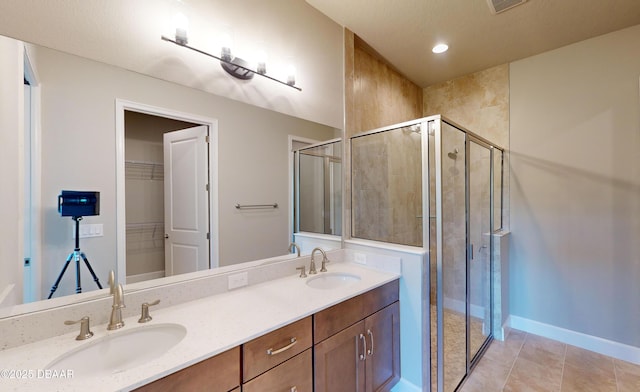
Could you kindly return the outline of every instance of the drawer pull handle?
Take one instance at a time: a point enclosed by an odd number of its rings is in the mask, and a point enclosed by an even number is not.
[[[274,350],[273,348],[266,350],[267,355],[268,355],[272,356],[283,352],[291,348],[297,343],[297,339],[294,337],[292,337],[289,344],[286,346],[279,349]]]
[[[374,354],[374,337],[373,332],[369,329],[366,331],[370,338],[371,346],[369,350],[367,352],[368,355],[370,356]]]
[[[359,337],[363,344],[363,349],[362,354],[359,355],[359,359],[362,361],[364,361],[366,357],[367,350],[367,346],[365,336],[362,334],[360,334]]]

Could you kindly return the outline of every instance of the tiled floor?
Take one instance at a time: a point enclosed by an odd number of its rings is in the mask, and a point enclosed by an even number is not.
[[[512,329],[504,342],[494,340],[477,366],[461,389],[462,392],[492,392],[505,391],[516,392],[543,391],[568,392],[640,392],[640,366],[559,342]]]

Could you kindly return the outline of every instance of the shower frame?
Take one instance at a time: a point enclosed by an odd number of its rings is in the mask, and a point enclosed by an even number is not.
[[[465,291],[466,321],[466,365],[465,374],[456,386],[455,391],[461,387],[493,339],[494,289],[494,245],[491,236],[502,228],[503,217],[502,212],[504,204],[504,149],[496,144],[441,115],[434,115],[355,134],[349,138],[350,170],[353,170],[353,139],[407,127],[419,127],[421,136],[422,204],[422,248],[428,252],[431,266],[430,237],[431,194],[429,172],[429,161],[430,157],[429,136],[434,135],[435,189],[434,193],[435,201],[436,241],[436,271],[437,346],[437,392],[444,392],[444,331],[443,250],[444,245],[443,218],[443,155],[443,122],[464,133],[465,146],[464,150],[465,160],[465,248],[466,286]],[[471,353],[469,333],[471,300],[470,295],[470,228],[471,224],[470,201],[470,146],[472,142],[488,149],[490,166],[489,191],[489,251],[489,333],[476,353]],[[344,232],[349,234],[349,238],[359,238],[354,235],[354,207],[353,192],[351,192],[349,228]],[[496,228],[495,199],[497,195],[500,199],[500,220]],[[496,195],[495,188],[496,175],[500,176],[500,194]],[[431,276],[422,283],[428,287],[423,293],[430,294]],[[499,154],[500,171],[496,173],[495,154]],[[423,331],[423,338],[430,342],[431,330]],[[422,372],[431,372],[431,366]],[[430,351],[434,349],[429,342]],[[349,181],[353,182],[352,175]]]

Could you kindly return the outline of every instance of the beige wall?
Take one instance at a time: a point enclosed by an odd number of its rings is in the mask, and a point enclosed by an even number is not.
[[[114,67],[43,48],[34,49],[34,58],[42,83],[42,125],[43,167],[42,190],[43,218],[43,257],[46,270],[43,275],[43,290],[47,292],[73,245],[70,219],[60,217],[56,210],[56,198],[61,189],[85,189],[101,191],[101,216],[87,217],[83,223],[103,223],[105,236],[83,240],[81,246],[105,285],[108,270],[114,268],[116,259],[115,168],[116,164],[115,119],[115,102],[118,98],[218,120],[219,142],[218,153],[220,252],[220,264],[224,265],[286,253],[289,241],[288,234],[288,135],[327,140],[336,136],[336,131],[332,128],[266,110]],[[240,212],[233,207],[237,203],[274,203],[284,206],[274,211]],[[68,273],[56,295],[68,294],[74,285],[72,273]],[[90,290],[96,287],[90,277],[83,275],[83,289]]]
[[[119,1],[41,2],[17,0],[3,0],[0,16],[0,34],[92,59],[259,107],[341,129],[343,125],[343,64],[342,27],[304,1],[295,0],[241,1],[215,0],[163,1],[153,0]],[[215,43],[224,30],[230,31],[233,41],[233,53],[246,60],[258,45],[265,45],[268,56],[267,73],[284,79],[286,64],[293,63],[296,68],[296,83],[303,91],[298,91],[257,76],[250,83],[227,75],[215,60],[161,40],[161,34],[171,35],[170,21],[179,10],[189,18],[189,44],[206,51],[215,51]]]
[[[23,213],[23,154],[22,150],[24,133],[23,80],[23,53],[22,46],[14,40],[0,37],[0,105],[0,145],[2,150],[0,154],[0,177],[1,181],[0,204],[0,258],[7,267],[2,269],[0,276],[0,306],[10,305],[22,302],[23,263],[22,232]],[[3,299],[3,292],[10,284],[15,284],[13,290]]]
[[[511,133],[511,314],[520,317],[639,347],[640,303],[640,187],[640,106],[639,92],[640,60],[640,26],[635,26],[512,63],[510,67]]]

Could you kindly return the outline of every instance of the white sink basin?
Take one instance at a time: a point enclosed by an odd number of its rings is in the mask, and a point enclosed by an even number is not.
[[[48,365],[46,369],[65,370],[73,370],[74,377],[101,376],[106,376],[124,371],[155,359],[161,356],[178,343],[186,336],[186,328],[178,324],[156,324],[133,329],[120,331],[90,342],[60,356]]]
[[[322,273],[317,276],[308,279],[306,282],[307,285],[313,288],[320,289],[332,289],[349,285],[361,280],[360,276],[355,275],[346,273]]]

